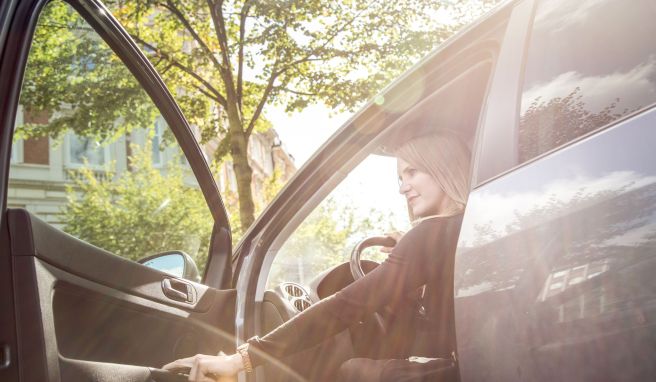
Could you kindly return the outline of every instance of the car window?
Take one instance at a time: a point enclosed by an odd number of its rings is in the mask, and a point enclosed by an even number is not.
[[[396,171],[396,160],[390,156],[370,155],[348,174],[345,178],[302,222],[283,244],[272,264],[266,288],[272,288],[284,282],[294,282],[305,285],[322,272],[335,265],[348,261],[352,249],[358,242],[371,235],[383,235],[387,232],[398,231],[406,231],[410,226],[404,198],[399,194]],[[363,258],[381,262],[386,256],[376,248],[371,248],[363,254]]]
[[[202,270],[206,262],[213,220],[199,187],[173,135],[156,106],[118,57],[69,4],[54,0],[46,6],[39,18],[28,59],[15,122],[7,204],[9,208],[23,208],[50,224],[80,239],[127,259],[137,260],[168,251],[181,251],[192,257]]]
[[[522,163],[656,102],[656,46],[652,37],[656,34],[656,25],[652,22],[656,15],[656,5],[650,0],[623,1],[619,0],[588,1],[582,2],[563,0],[543,0],[538,2],[529,45],[521,100],[518,137],[518,162]]]
[[[473,63],[466,61],[443,70],[457,68],[419,102],[381,136],[379,146],[369,149],[370,154],[350,170],[346,169],[338,170],[343,178],[332,190],[281,244],[275,244],[275,254],[268,277],[267,288],[273,288],[284,282],[294,282],[306,285],[322,272],[335,265],[349,261],[352,249],[361,241],[369,236],[380,236],[393,231],[407,232],[412,226],[405,199],[399,192],[396,158],[387,155],[411,137],[426,135],[443,129],[458,135],[461,140],[470,146],[476,134],[477,125],[492,65],[491,60],[487,58]],[[379,252],[379,246],[365,250],[362,258],[380,262],[386,258],[387,254]],[[393,111],[396,105],[390,102],[382,107]]]

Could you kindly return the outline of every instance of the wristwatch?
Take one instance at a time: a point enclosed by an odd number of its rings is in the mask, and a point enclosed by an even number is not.
[[[237,351],[240,355],[242,359],[242,362],[244,367],[244,371],[247,373],[252,373],[253,369],[251,361],[248,353],[249,343],[247,342],[237,347]]]

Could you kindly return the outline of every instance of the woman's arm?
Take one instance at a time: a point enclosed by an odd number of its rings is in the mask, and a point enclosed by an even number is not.
[[[213,381],[207,376],[232,376],[244,369],[244,357],[252,368],[271,360],[286,356],[308,348],[346,329],[382,307],[401,303],[407,294],[427,282],[430,268],[439,266],[441,255],[445,249],[445,243],[455,238],[446,239],[444,233],[451,231],[447,228],[452,224],[460,224],[460,220],[444,219],[432,219],[422,223],[410,230],[396,246],[386,261],[359,280],[332,296],[320,301],[263,337],[249,339],[249,350],[242,355],[238,353],[231,355],[208,356],[200,355],[179,360],[164,366],[168,370],[186,368],[190,369],[190,381]]]
[[[426,220],[406,233],[396,246],[386,261],[359,280],[349,285],[339,292],[317,303],[261,338],[253,338],[249,340],[252,351],[249,351],[254,367],[272,359],[283,357],[311,347],[361,321],[384,306],[396,306],[404,302],[408,294],[426,283],[431,268],[439,265],[440,254],[445,241],[443,237],[446,227],[451,224],[451,218]]]

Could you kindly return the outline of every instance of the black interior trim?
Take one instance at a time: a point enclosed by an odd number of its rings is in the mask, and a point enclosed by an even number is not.
[[[172,373],[164,370],[153,368],[112,363],[100,362],[94,362],[71,359],[60,357],[61,373],[62,381],[83,381],[106,382],[115,382],[120,375],[120,382],[187,382],[189,378],[185,375]]]
[[[12,253],[16,256],[34,256],[52,265],[84,278],[112,288],[128,292],[135,295],[184,309],[199,312],[206,312],[215,304],[216,296],[218,291],[201,284],[190,282],[196,291],[197,297],[195,303],[180,302],[169,298],[164,293],[161,286],[162,280],[172,276],[126,259],[116,256],[109,252],[80,240],[51,226],[23,209],[11,209],[7,211]]]
[[[164,297],[160,285],[162,278],[170,276],[124,259],[85,243],[50,226],[21,209],[8,211],[10,246],[14,280],[18,343],[17,356],[21,381],[163,381],[180,379],[155,369],[175,359],[199,353],[210,354],[234,349],[236,290],[215,290],[201,285],[198,291],[208,308],[200,310],[191,305],[170,301]],[[116,285],[125,281],[125,286]]]
[[[120,382],[148,382],[152,381],[149,368],[145,367],[111,363],[93,362],[78,360],[67,359],[60,356],[61,381],[90,381],[105,382],[116,381],[120,378]],[[183,381],[187,379],[186,378],[178,380]]]

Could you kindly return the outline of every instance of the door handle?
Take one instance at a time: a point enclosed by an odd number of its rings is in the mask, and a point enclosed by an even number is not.
[[[7,369],[11,364],[11,355],[10,348],[8,344],[2,344],[0,347],[0,370]]]
[[[186,282],[177,279],[165,278],[162,282],[162,289],[165,295],[171,299],[175,300],[189,303],[193,303],[195,294],[194,289],[192,285]]]

